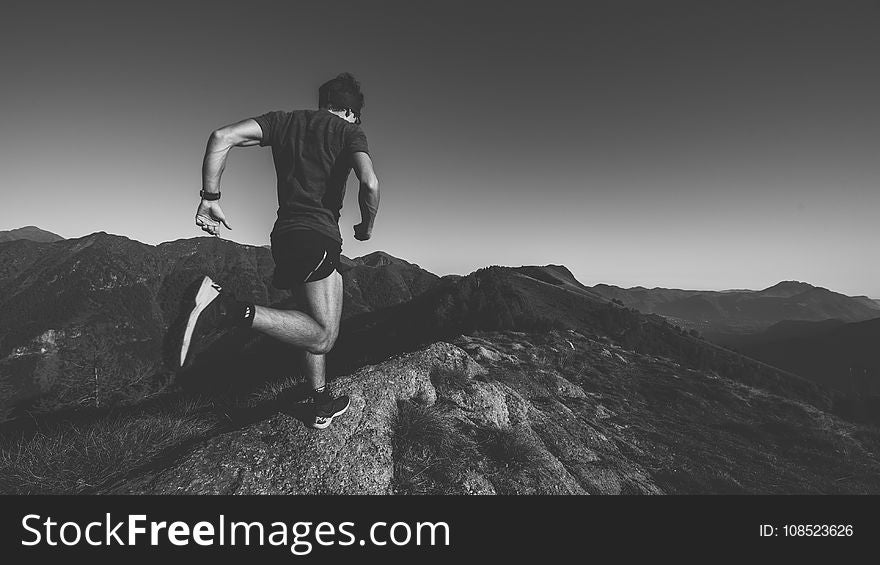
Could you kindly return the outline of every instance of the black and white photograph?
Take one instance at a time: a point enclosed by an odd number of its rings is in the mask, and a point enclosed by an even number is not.
[[[379,508],[398,499],[438,501],[452,516],[430,536],[455,556],[455,510],[478,508],[493,497],[588,510],[598,494],[604,509],[632,503],[633,495],[667,495],[673,502],[782,499],[862,501],[880,493],[880,31],[880,4],[875,1],[701,1],[695,0],[248,2],[186,1],[4,2],[0,24],[0,501],[71,502],[100,516],[100,545],[253,545],[297,556],[326,548],[296,545],[314,532],[266,519],[256,529],[214,516],[176,526],[101,506],[176,499],[191,509],[240,496],[254,504],[326,506],[330,537],[353,556],[374,546],[415,546],[423,531],[386,513],[346,529],[345,507]],[[59,527],[46,512],[15,512],[11,546],[93,546],[85,518]],[[744,537],[872,537],[879,525],[856,527],[841,514],[797,522],[743,521]]]

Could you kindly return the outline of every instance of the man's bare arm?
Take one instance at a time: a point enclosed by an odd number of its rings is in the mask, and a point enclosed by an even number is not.
[[[356,239],[364,241],[370,238],[380,199],[379,192],[379,181],[375,174],[370,156],[364,152],[357,152],[353,153],[354,170],[360,182],[358,198],[362,219],[361,223],[354,227]]]
[[[208,141],[202,167],[202,187],[206,193],[218,193],[220,189],[220,180],[225,167],[229,150],[233,147],[245,147],[258,145],[262,139],[263,133],[258,123],[252,119],[247,119],[242,121],[219,128],[212,133]],[[219,227],[221,223],[231,229],[217,200],[206,200],[202,199],[197,209],[195,222],[204,231],[215,236],[219,236]]]
[[[202,173],[203,181],[202,188],[207,192],[217,193],[220,188],[220,179],[225,167],[229,150],[233,147],[245,147],[258,145],[262,139],[263,133],[258,123],[252,119],[247,119],[242,121],[219,128],[213,132],[209,138],[203,162]]]

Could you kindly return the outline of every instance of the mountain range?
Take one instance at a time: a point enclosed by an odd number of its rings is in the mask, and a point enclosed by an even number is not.
[[[441,277],[382,251],[357,258],[342,257],[340,270],[344,281],[343,328],[335,353],[327,358],[338,373],[435,340],[480,330],[592,328],[629,347],[645,347],[657,353],[719,358],[729,355],[708,343],[681,334],[674,326],[691,327],[680,320],[711,320],[715,327],[762,329],[779,317],[850,320],[866,318],[878,312],[860,297],[853,298],[800,282],[786,281],[761,291],[706,292],[663,289],[621,289],[607,285],[585,286],[561,265],[485,268],[466,276]],[[76,337],[84,326],[110,336],[120,350],[146,359],[162,356],[164,336],[179,310],[187,285],[206,273],[234,295],[261,304],[297,307],[297,297],[271,287],[272,259],[268,249],[210,237],[179,240],[152,246],[123,237],[99,232],[85,237],[48,243],[20,239],[0,244],[0,368],[12,376],[23,396],[39,392],[26,375],[34,370],[35,357],[28,354]]]
[[[814,321],[836,319],[846,322],[857,322],[880,317],[880,304],[865,296],[852,297],[798,281],[783,281],[762,290],[706,291],[635,287],[628,289],[602,284],[592,287],[595,292],[645,313],[656,313],[683,327],[697,330],[706,337],[722,344],[732,343],[741,335],[764,331],[774,324],[787,320]]]

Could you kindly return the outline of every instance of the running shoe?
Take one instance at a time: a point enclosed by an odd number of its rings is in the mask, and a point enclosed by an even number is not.
[[[235,300],[223,295],[221,286],[216,283],[208,276],[204,276],[195,297],[192,309],[188,315],[182,339],[180,354],[180,366],[183,367],[189,351],[198,349],[199,342],[203,342],[209,337],[232,326],[228,315],[234,306]]]
[[[312,427],[316,429],[324,429],[330,426],[334,418],[345,413],[348,409],[350,405],[350,398],[345,395],[334,398],[326,393],[317,393],[314,398],[314,406],[315,416]]]

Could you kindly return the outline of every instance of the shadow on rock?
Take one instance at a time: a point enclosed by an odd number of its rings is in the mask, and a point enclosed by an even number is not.
[[[311,424],[314,414],[311,403],[307,402],[311,394],[311,387],[304,381],[294,386],[284,390],[274,398],[251,406],[233,406],[223,410],[223,415],[227,418],[229,428],[238,429],[265,420],[278,413],[283,413],[298,420],[307,426]]]

